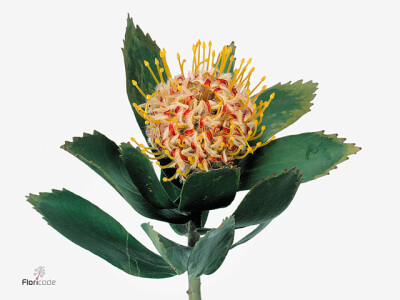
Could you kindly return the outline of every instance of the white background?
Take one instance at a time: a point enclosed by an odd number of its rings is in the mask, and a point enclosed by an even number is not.
[[[120,221],[129,231],[149,248],[154,248],[139,226],[146,219],[137,214],[107,183],[81,162],[58,147],[65,141],[96,129],[118,143],[128,141],[131,136],[141,137],[126,96],[124,66],[121,48],[128,14],[166,50],[171,69],[177,73],[176,51],[190,59],[191,46],[197,39],[212,40],[218,48],[234,40],[237,46],[237,58],[253,57],[254,80],[267,74],[267,85],[301,79],[320,82],[312,111],[279,136],[325,129],[327,133],[337,133],[364,149],[329,175],[301,186],[291,206],[254,240],[231,251],[221,268],[214,274],[202,278],[204,299],[399,299],[400,260],[399,256],[400,200],[398,195],[399,165],[398,134],[399,86],[399,8],[394,1],[204,1],[1,1],[0,12],[1,47],[0,63],[1,135],[1,268],[1,299],[186,299],[186,275],[160,280],[132,277],[69,241],[47,225],[25,200],[24,195],[65,187],[91,201]],[[20,285],[23,278],[33,278],[33,269],[41,265],[46,267],[45,278],[57,280],[55,287],[28,287]],[[232,213],[242,197],[241,192],[231,207],[212,213],[208,226],[218,226],[222,218]],[[157,229],[170,238],[175,236],[168,226],[156,221],[150,221]],[[186,242],[179,236],[176,241]]]

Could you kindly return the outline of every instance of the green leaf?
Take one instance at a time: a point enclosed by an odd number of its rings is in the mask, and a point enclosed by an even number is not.
[[[144,64],[144,60],[148,61],[155,74],[157,74],[157,70],[154,62],[156,57],[159,60],[160,68],[164,66],[160,57],[160,49],[152,38],[147,34],[145,35],[139,26],[135,26],[131,17],[128,15],[126,32],[125,33],[124,46],[122,50],[124,59],[126,75],[126,87],[129,100],[139,126],[147,141],[147,136],[145,130],[145,120],[138,115],[132,103],[140,104],[146,102],[146,100],[132,83],[132,79],[136,81],[145,94],[151,94],[154,92],[157,85],[150,72]]]
[[[270,176],[269,178],[256,183],[246,195],[233,214],[235,217],[235,224],[236,228],[241,228],[253,225],[257,225],[269,221],[273,219],[283,212],[288,206],[294,197],[301,181],[301,177],[298,170],[292,169],[284,172],[277,176]]]
[[[250,191],[245,197],[237,209],[234,214],[236,221],[236,227],[243,226],[241,227],[252,225],[259,224],[256,228],[244,237],[232,245],[233,248],[250,240],[263,230],[275,217],[285,210],[292,200],[301,181],[297,171],[289,170],[276,177],[270,176],[270,178],[262,181],[254,185]],[[296,182],[296,175],[298,179]]]
[[[261,100],[265,102],[269,100],[271,94],[276,93],[274,98],[266,109],[261,123],[258,127],[258,132],[260,132],[262,125],[266,128],[261,137],[253,142],[254,145],[259,141],[263,142],[267,140],[278,132],[292,124],[309,111],[312,105],[311,101],[314,99],[318,84],[311,81],[304,83],[300,80],[292,84],[289,82],[283,85],[279,83],[267,89],[257,98],[256,102],[257,106]]]
[[[252,231],[244,237],[237,242],[232,245],[231,249],[244,243],[250,240],[263,230],[272,220],[269,220],[259,225]]]
[[[138,114],[133,106],[133,102],[139,105],[146,102],[146,100],[140,93],[136,87],[131,83],[134,79],[145,94],[152,94],[155,90],[157,85],[150,72],[144,64],[144,59],[148,62],[154,73],[157,74],[157,69],[154,63],[155,59],[158,59],[160,68],[164,68],[162,60],[160,57],[160,49],[152,38],[147,34],[145,35],[139,26],[135,26],[131,17],[128,14],[126,33],[125,31],[124,47],[122,50],[124,59],[126,76],[126,87],[129,101],[141,131],[147,142],[147,140],[145,120]],[[162,171],[170,178],[175,173],[175,169],[170,168]],[[165,165],[169,163],[169,158],[160,160],[161,165]],[[178,188],[182,187],[179,181],[174,179],[173,182]],[[164,76],[164,80],[166,80],[166,76]]]
[[[223,71],[222,73],[233,73],[234,68],[235,64],[236,58],[234,58],[230,68],[228,69],[230,62],[230,57],[234,57],[235,53],[236,47],[233,41],[232,41],[230,45],[226,45],[227,48],[232,47],[232,50],[228,58]],[[220,55],[218,55],[216,63],[215,62],[214,67],[218,68],[218,70],[217,74],[221,74],[220,70],[219,70],[221,66],[221,60],[218,64],[218,66],[216,66],[217,61],[218,63],[219,56]]]
[[[188,247],[178,244],[164,237],[154,230],[152,226],[148,223],[143,223],[141,226],[153,243],[159,253],[170,266],[175,270],[177,274],[183,274],[187,269],[188,261],[192,248]]]
[[[264,147],[256,150],[253,155],[248,156],[240,162],[238,166],[242,168],[241,180],[239,188],[241,190],[249,189],[257,182],[273,173],[279,173],[283,170],[295,167],[301,171],[303,175],[303,183],[328,174],[330,170],[336,168],[336,165],[348,159],[348,156],[354,154],[361,149],[353,144],[344,143],[345,139],[341,138],[337,138],[337,135],[326,135],[322,132],[311,132],[296,135],[288,136],[275,140]]]
[[[205,211],[228,206],[233,200],[235,196],[239,182],[240,172],[238,168],[225,168],[221,169],[211,170],[207,172],[199,172],[189,175],[183,185],[180,199],[179,210],[184,211]]]
[[[181,190],[175,186],[172,182],[169,181],[165,182],[161,179],[165,177],[166,177],[164,173],[162,172],[161,171],[160,177],[160,181],[162,185],[169,195],[171,200],[175,201],[175,203],[179,204],[179,200]],[[188,227],[188,223],[184,224],[171,224],[170,222],[170,227],[172,228],[175,233],[182,236],[187,235],[189,229]]]
[[[72,154],[82,161],[97,173],[111,185],[138,213],[146,217],[172,223],[185,223],[189,220],[188,216],[174,209],[160,209],[146,201],[132,181],[124,164],[119,157],[120,153],[117,145],[99,132],[95,131],[92,135],[85,133],[82,138],[75,137],[72,142],[67,142],[60,147]]]
[[[209,211],[202,211],[202,215],[201,224],[202,228],[203,226],[204,228],[207,221],[209,215]]]
[[[185,223],[187,224],[170,224],[171,227],[175,233],[182,236],[187,235],[189,231],[189,223]],[[202,214],[201,223],[201,227],[204,227],[206,223],[209,213],[209,211],[203,211]]]
[[[133,147],[130,143],[125,143],[120,145],[121,151],[121,159],[124,163],[130,177],[132,181],[146,200],[157,208],[176,208],[177,206],[170,200],[169,196],[159,181],[152,164],[147,156],[141,152],[141,150]]]
[[[50,193],[41,193],[37,195],[30,194],[27,199],[52,227],[71,241],[89,251],[99,256],[116,267],[131,275],[149,278],[165,278],[174,276],[176,273],[162,258],[149,250],[127,232],[125,228],[109,215],[93,204],[79,196],[65,189],[61,191],[55,190]]]
[[[190,278],[198,277],[204,274],[209,275],[215,272],[222,264],[233,242],[235,229],[235,219],[232,215],[232,217],[225,219],[219,228],[211,230],[204,235],[195,245],[190,256],[188,266],[188,273]]]
[[[174,224],[170,223],[170,226],[176,234],[183,236],[187,235],[189,231],[188,224],[189,223],[181,224]]]

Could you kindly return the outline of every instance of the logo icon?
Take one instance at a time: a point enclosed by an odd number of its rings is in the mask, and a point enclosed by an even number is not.
[[[36,280],[38,280],[40,276],[41,279],[45,274],[45,268],[42,266],[40,266],[34,270],[34,275],[36,278]]]
[[[56,285],[56,280],[51,279],[41,280],[44,276],[46,274],[44,266],[40,266],[34,269],[33,277],[34,275],[34,280],[30,279],[22,279],[22,285],[32,286],[47,285]]]

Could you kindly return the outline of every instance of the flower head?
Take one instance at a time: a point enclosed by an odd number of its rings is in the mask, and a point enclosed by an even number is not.
[[[266,88],[265,84],[258,93],[252,96],[265,79],[265,75],[256,86],[250,89],[250,79],[255,67],[246,72],[252,60],[241,59],[240,67],[230,72],[234,59],[232,52],[232,46],[224,46],[215,63],[215,51],[210,52],[212,45],[209,41],[207,52],[205,42],[198,41],[193,47],[193,58],[191,71],[186,75],[183,70],[183,66],[186,60],[182,61],[177,53],[181,74],[176,76],[171,75],[166,59],[166,49],[160,50],[160,55],[164,68],[160,67],[160,62],[155,58],[156,70],[153,70],[148,62],[143,62],[157,84],[155,91],[152,95],[147,95],[141,90],[136,81],[131,81],[147,101],[141,105],[134,104],[135,108],[139,115],[145,119],[147,126],[146,131],[151,148],[138,143],[143,153],[154,156],[160,168],[176,168],[176,174],[167,180],[172,180],[179,175],[183,181],[192,172],[198,170],[207,170],[231,164],[235,161],[243,158],[271,141],[274,137],[263,143],[255,142],[263,133],[265,126],[258,126],[261,122],[265,110],[274,96],[272,93],[268,101],[256,103],[258,97]],[[163,166],[157,161],[164,158],[169,158],[171,162]]]

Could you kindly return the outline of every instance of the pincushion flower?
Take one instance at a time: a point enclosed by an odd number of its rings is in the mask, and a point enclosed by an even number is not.
[[[176,174],[163,181],[172,180],[178,175],[183,181],[193,172],[218,168],[232,163],[243,158],[269,143],[274,137],[264,142],[258,142],[251,147],[250,143],[259,139],[264,131],[266,126],[257,127],[262,121],[264,112],[274,97],[273,92],[267,101],[256,104],[259,95],[266,89],[266,84],[254,95],[255,91],[265,79],[265,76],[250,91],[250,81],[254,67],[247,72],[251,59],[246,62],[242,59],[240,66],[232,72],[234,59],[232,54],[233,46],[224,46],[215,62],[215,50],[211,51],[212,43],[208,42],[208,51],[206,51],[206,43],[199,40],[193,47],[193,59],[191,71],[185,76],[183,67],[185,60],[181,61],[177,53],[181,74],[172,76],[167,63],[165,48],[159,52],[165,69],[160,67],[159,60],[155,58],[154,65],[158,71],[154,71],[146,60],[142,62],[148,70],[157,86],[151,95],[145,94],[134,79],[132,82],[146,101],[142,105],[133,104],[138,114],[145,119],[147,124],[146,133],[151,147],[146,147],[142,144],[138,144],[147,155],[154,155],[154,159],[159,160],[167,157],[172,161],[160,168],[176,168]],[[163,71],[166,75],[166,81],[164,81]]]
[[[213,274],[222,264],[230,250],[252,239],[289,206],[301,183],[326,175],[340,163],[361,149],[334,135],[326,135],[323,131],[303,133],[275,139],[275,135],[309,111],[317,84],[310,82],[280,83],[268,88],[263,84],[265,77],[256,80],[254,86],[250,81],[254,68],[250,68],[251,60],[242,60],[235,70],[235,45],[224,46],[217,55],[210,44],[198,41],[194,46],[190,71],[185,69],[185,61],[177,55],[180,74],[171,74],[166,55],[149,36],[144,34],[129,16],[123,49],[128,98],[147,145],[132,137],[133,143],[122,143],[118,145],[97,131],[75,138],[61,147],[82,161],[108,182],[129,204],[136,212],[151,219],[167,222],[178,235],[186,235],[189,243],[185,246],[166,238],[147,223],[141,225],[159,254],[155,254],[144,246],[111,216],[87,200],[65,189],[28,196],[28,200],[50,225],[73,242],[97,255],[128,274],[148,278],[167,278],[187,272],[189,279],[188,297],[192,300],[201,300],[200,276]],[[237,191],[249,190],[232,215],[223,220],[220,227],[206,228],[208,213],[231,204]],[[256,228],[234,243],[235,231],[256,224]],[[161,168],[161,177],[156,174],[152,163],[154,159]]]

